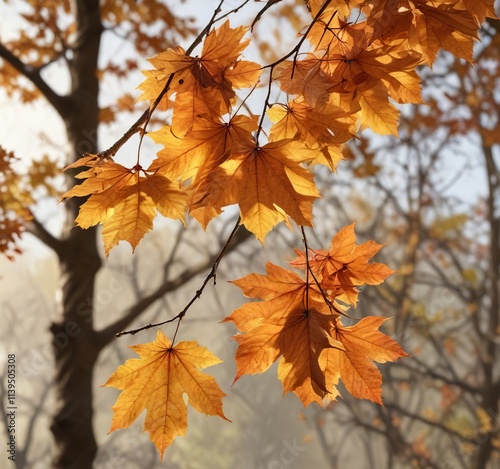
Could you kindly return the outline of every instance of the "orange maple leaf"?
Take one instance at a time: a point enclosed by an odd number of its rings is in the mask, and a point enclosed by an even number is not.
[[[331,2],[324,12],[323,17],[329,17],[334,13],[343,16],[349,16],[351,9],[355,9],[360,7],[361,5],[365,3],[365,0],[336,0]],[[314,17],[318,14],[319,10],[324,6],[326,0],[308,0],[308,4],[312,15]]]
[[[266,301],[255,303],[248,303],[233,312],[224,322],[232,321],[239,330],[246,333],[233,336],[239,345],[236,355],[237,370],[235,380],[246,374],[262,373],[281,357],[278,374],[286,392],[291,391],[298,395],[306,406],[311,402],[319,402],[328,393],[324,374],[319,365],[319,357],[324,348],[343,346],[332,337],[331,333],[337,314],[333,312],[322,302],[323,298],[316,286],[309,285],[295,273],[268,262],[266,266],[267,275],[252,274],[233,282],[242,289],[245,296],[261,298]]]
[[[187,406],[183,398],[184,393],[188,396],[188,403],[198,411],[210,415],[217,415],[226,420],[222,407],[222,399],[225,395],[213,377],[198,370],[221,363],[219,359],[205,348],[192,341],[183,341],[173,346],[159,329],[155,342],[130,346],[141,358],[128,360],[116,370],[104,385],[122,390],[113,408],[114,413],[110,431],[130,426],[146,408],[147,412],[143,431],[147,431],[162,457],[165,450],[172,442],[176,436],[183,436],[187,428]]]
[[[207,176],[204,196],[192,205],[191,214],[198,219],[203,218],[203,214],[207,209],[211,215],[221,213],[222,207],[238,203],[241,213],[241,222],[263,243],[266,235],[276,224],[282,221],[287,222],[289,216],[298,224],[310,226],[312,222],[312,203],[320,195],[314,183],[313,174],[299,164],[303,162],[311,161],[316,153],[299,142],[287,139],[260,146],[253,140],[233,154],[222,164]]]
[[[355,133],[355,116],[347,113],[342,108],[332,105],[326,107],[320,111],[310,107],[302,98],[298,98],[285,105],[275,105],[269,109],[267,113],[273,125],[269,135],[271,141],[289,138],[300,138],[308,148],[318,150],[317,157],[310,162],[324,164],[334,171],[338,162],[342,157],[341,145],[351,139]]]
[[[386,319],[373,317],[364,318],[355,326],[345,327],[341,324],[338,312],[324,301],[329,296],[325,288],[322,292],[317,285],[308,284],[296,274],[267,262],[267,275],[252,274],[234,282],[247,297],[256,297],[265,301],[254,303],[246,303],[223,321],[232,321],[242,333],[234,336],[239,345],[235,356],[237,368],[235,382],[244,375],[265,372],[275,361],[280,360],[277,373],[285,392],[294,392],[305,405],[315,402],[321,404],[323,399],[334,400],[338,394],[336,386],[340,377],[350,392],[357,397],[365,398],[381,403],[380,394],[381,376],[371,361],[386,362],[406,355],[398,343],[377,330]]]
[[[14,261],[14,254],[21,254],[21,249],[16,245],[21,236],[21,234],[24,230],[24,227],[19,219],[11,218],[0,210],[0,253],[5,255],[9,260]]]
[[[399,113],[396,108],[388,102],[389,97],[400,103],[422,103],[420,92],[420,79],[415,70],[416,66],[421,62],[421,57],[407,49],[406,44],[400,40],[389,45],[377,40],[371,35],[369,27],[351,30],[345,41],[337,41],[336,46],[328,51],[324,64],[328,67],[328,72],[339,81],[345,80],[359,96],[361,108],[361,118],[365,124],[377,133],[397,135],[397,118]]]
[[[248,303],[236,310],[222,322],[232,321],[240,331],[247,331],[259,325],[263,320],[272,318],[276,315],[283,315],[298,305],[305,306],[305,293],[307,285],[304,279],[295,273],[267,261],[266,266],[266,275],[252,273],[241,279],[230,282],[241,288],[246,297],[263,299],[265,302]],[[310,284],[308,293],[312,300],[320,300],[321,293],[314,284]]]
[[[474,8],[469,8],[468,0],[452,0],[440,2],[433,0],[403,0],[398,2],[398,8],[394,8],[393,4],[387,0],[381,0],[375,4],[372,11],[373,19],[376,23],[379,17],[377,13],[382,14],[386,21],[386,32],[389,38],[397,36],[406,38],[410,49],[422,53],[427,64],[432,65],[438,53],[441,48],[451,52],[455,55],[468,61],[473,62],[473,45],[478,36],[479,19],[491,14],[491,2],[489,5],[480,0],[473,0]],[[384,40],[383,34],[380,39]]]
[[[325,370],[325,381],[328,388],[334,387],[340,378],[349,392],[356,398],[367,399],[382,405],[381,393],[382,375],[373,362],[383,363],[390,362],[408,355],[396,341],[378,330],[381,325],[389,319],[379,317],[367,316],[353,326],[344,327],[339,319],[334,329],[333,337],[343,345],[342,349],[326,349],[321,357],[323,361],[322,365]]]
[[[329,251],[309,249],[309,266],[315,274],[319,276],[326,289],[330,290],[333,297],[355,306],[359,292],[357,287],[367,284],[372,285],[377,285],[381,283],[389,276],[395,272],[384,264],[376,262],[369,264],[369,260],[384,246],[373,241],[369,241],[356,246],[356,238],[354,230],[355,222],[339,231],[332,239]],[[298,257],[289,264],[295,268],[305,269],[307,265],[304,251],[296,250]]]
[[[156,211],[167,217],[183,221],[187,202],[187,195],[179,188],[179,184],[159,174],[151,174],[138,165],[132,168],[127,168],[112,161],[105,161],[94,155],[86,155],[65,169],[84,167],[91,167],[74,176],[79,179],[84,179],[83,183],[75,186],[62,196],[61,200],[73,197],[79,197],[90,196],[86,202],[81,205],[79,214],[74,222],[83,229],[88,228],[99,223],[103,224],[103,237],[106,255],[121,239],[129,242],[134,250],[144,235],[151,230]]]
[[[498,18],[496,14],[494,4],[496,0],[461,0],[461,2],[464,6],[466,10],[470,12],[475,19],[478,25],[480,25],[484,22],[487,17],[496,19]]]
[[[420,54],[409,50],[403,39],[387,44],[374,38],[372,28],[363,27],[368,24],[364,22],[348,29],[346,28],[335,34],[335,40],[330,42],[326,51],[308,55],[306,60],[285,62],[279,69],[278,78],[284,91],[295,94],[302,94],[307,103],[314,108],[325,106],[332,93],[351,94],[351,100],[358,102],[361,108],[360,115],[363,124],[379,134],[397,134],[397,128],[399,112],[390,102],[389,97],[400,103],[422,103],[420,92],[420,80],[414,68],[422,61]]]
[[[181,47],[170,49],[148,60],[157,70],[146,71],[146,80],[138,87],[145,92],[139,99],[155,99],[170,80],[169,90],[163,101],[163,108],[168,107],[169,98],[176,92],[172,122],[174,134],[180,137],[190,131],[195,121],[199,116],[206,115],[216,118],[229,112],[233,101],[236,95],[234,89],[249,87],[256,83],[261,73],[261,67],[257,63],[239,60],[239,56],[249,41],[242,39],[248,28],[246,27],[230,28],[228,20],[218,28],[211,31],[206,38],[200,56],[194,57],[187,55]]]
[[[324,70],[322,58],[318,57],[314,54],[307,54],[305,59],[298,61],[286,61],[280,64],[276,68],[277,72],[275,77],[279,80],[281,89],[289,94],[296,95],[302,95],[307,103],[314,109],[321,109],[328,101],[330,92],[339,91],[339,82]]]
[[[17,243],[24,229],[24,222],[32,220],[32,214],[28,207],[35,202],[29,189],[33,190],[36,186],[45,184],[45,176],[41,177],[39,181],[30,180],[28,184],[15,170],[13,165],[19,160],[12,152],[6,151],[0,144],[0,254],[4,255],[10,260],[14,260],[14,255],[22,252]],[[36,161],[32,164],[36,165]]]

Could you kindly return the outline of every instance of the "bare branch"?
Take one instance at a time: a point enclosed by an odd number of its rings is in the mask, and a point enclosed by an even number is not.
[[[118,333],[124,330],[149,307],[168,293],[173,292],[198,275],[208,270],[212,265],[212,271],[214,265],[220,258],[220,254],[215,255],[201,264],[185,271],[172,280],[166,281],[161,285],[152,293],[144,297],[131,307],[127,311],[124,316],[100,331],[97,332],[97,340],[100,348],[104,347],[112,341]],[[250,232],[241,228],[233,238],[233,242],[226,248],[224,253],[227,254],[232,251],[250,237]],[[177,316],[169,320],[170,321],[177,319]],[[209,279],[214,277],[212,275]]]
[[[25,222],[24,225],[27,233],[29,233],[36,237],[46,245],[55,251],[59,255],[63,248],[63,241],[57,238],[49,232],[37,218],[33,216],[32,220]]]
[[[67,98],[56,93],[45,81],[40,74],[40,70],[27,64],[22,61],[15,55],[4,45],[0,43],[0,57],[2,58],[13,67],[21,74],[32,82],[59,114],[63,114],[66,106]]]
[[[410,357],[424,369],[419,369],[408,364],[408,363],[399,365],[412,372],[417,373],[423,376],[430,376],[453,386],[456,386],[472,394],[479,394],[481,390],[469,384],[463,379],[451,378],[440,373],[436,371],[431,367],[426,365],[423,361],[419,360],[416,356]]]

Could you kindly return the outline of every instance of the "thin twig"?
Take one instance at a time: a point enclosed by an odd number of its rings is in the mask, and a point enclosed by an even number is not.
[[[233,229],[220,252],[213,263],[210,271],[204,280],[202,284],[182,311],[181,311],[174,317],[159,323],[149,324],[139,328],[131,330],[120,332],[115,335],[118,337],[129,334],[134,335],[138,332],[162,325],[178,320],[179,321],[172,342],[173,343],[179,327],[180,322],[194,302],[200,298],[206,286],[211,279],[214,279],[214,284],[215,286],[218,266],[240,226],[241,217],[239,216]]]
[[[309,282],[308,278],[309,274],[310,274],[318,288],[325,302],[329,308],[332,313],[334,312],[340,315],[353,319],[353,318],[335,306],[333,302],[328,297],[324,291],[320,283],[309,264],[308,251],[308,244],[306,234],[303,226],[300,226],[303,238],[304,245],[306,250],[306,301],[308,304],[308,296]]]
[[[252,32],[256,24],[261,18],[264,13],[271,7],[275,4],[280,2],[283,0],[269,0],[265,6],[258,12],[253,21],[251,25],[250,29]]]
[[[283,62],[294,54],[295,56],[293,61],[294,65],[292,71],[292,79],[298,54],[306,38],[313,26],[319,19],[322,14],[331,2],[331,0],[327,0],[315,16],[304,34],[295,47],[279,59],[272,63],[262,67],[262,69],[270,68],[269,81],[267,95],[264,104],[255,139],[258,145],[258,139],[261,132],[263,123],[269,103],[273,80],[273,72],[276,66]]]
[[[111,147],[98,153],[97,156],[102,159],[108,159],[113,157],[118,151],[133,135],[141,130],[141,125],[144,124],[143,130],[141,134],[141,143],[143,138],[146,128],[154,112],[169,89],[175,73],[172,73],[169,77],[164,87],[151,106],[143,112],[143,113],[121,138],[116,141]],[[198,35],[190,46],[186,51],[186,55],[189,56],[195,48],[201,42],[203,38],[210,30],[210,29],[217,19],[216,16],[220,11],[224,0],[221,0],[213,15],[203,30]]]
[[[242,4],[223,14],[214,21],[215,22],[213,23],[218,22],[234,13],[236,13],[247,4],[251,1],[249,0],[245,0]]]

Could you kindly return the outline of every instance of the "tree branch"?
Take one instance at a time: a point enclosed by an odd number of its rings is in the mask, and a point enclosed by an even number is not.
[[[456,386],[471,394],[476,395],[480,393],[480,389],[477,388],[469,384],[463,379],[450,378],[436,371],[432,368],[426,365],[423,361],[419,360],[416,356],[411,357],[417,364],[424,369],[420,369],[407,364],[400,364],[403,368],[415,373],[417,373],[424,377],[427,376],[437,379],[446,383],[453,386]]]
[[[174,279],[163,283],[155,291],[141,299],[127,311],[123,317],[101,330],[97,332],[97,341],[99,349],[103,348],[116,338],[116,334],[124,330],[151,305],[168,293],[173,292],[198,275],[208,270],[216,261],[220,254],[216,254],[208,259],[203,263],[195,267],[186,270]],[[233,238],[233,242],[229,245],[225,252],[227,254],[232,251],[250,237],[250,232],[241,227]]]
[[[24,223],[25,228],[27,233],[29,233],[36,237],[46,245],[55,251],[59,255],[63,248],[63,241],[62,241],[51,234],[36,217],[33,216],[31,220]]]
[[[410,411],[396,404],[392,403],[385,403],[384,407],[389,410],[393,410],[402,415],[411,419],[416,420],[423,423],[428,426],[438,428],[449,435],[469,443],[475,443],[475,438],[464,435],[457,431],[447,426],[443,423],[437,420],[432,420]]]
[[[66,98],[56,93],[45,81],[40,74],[40,70],[27,64],[22,61],[15,55],[4,45],[0,43],[0,58],[2,58],[13,67],[21,74],[32,82],[35,86],[44,96],[47,100],[55,109],[59,114],[63,114],[65,108]]]

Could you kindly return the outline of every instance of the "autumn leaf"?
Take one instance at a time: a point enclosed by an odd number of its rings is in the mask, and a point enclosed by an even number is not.
[[[266,235],[278,222],[285,221],[290,217],[298,224],[310,226],[312,222],[312,202],[319,197],[312,173],[299,164],[314,159],[314,152],[303,145],[290,139],[286,139],[258,146],[255,141],[233,154],[207,177],[205,195],[192,206],[191,213],[196,218],[202,217],[204,209],[220,214],[222,207],[237,203],[241,212],[241,222],[263,243]]]
[[[289,138],[300,138],[309,149],[317,150],[317,156],[310,162],[323,164],[335,172],[338,161],[342,158],[341,145],[352,138],[355,133],[355,118],[353,114],[347,114],[342,108],[335,106],[328,106],[320,112],[309,106],[303,99],[299,98],[289,102],[287,106],[274,105],[267,113],[270,119],[274,124],[271,128],[269,136],[271,141]]]
[[[15,254],[21,254],[21,250],[18,245],[18,242],[24,229],[22,221],[15,217],[11,217],[7,214],[0,211],[0,253],[6,256],[9,260],[13,261]]]
[[[387,92],[375,80],[365,79],[356,84],[356,90],[361,108],[361,117],[364,125],[380,135],[393,135],[398,136],[398,130],[399,112],[395,106],[389,102]]]
[[[110,431],[130,426],[146,408],[147,412],[144,427],[162,457],[165,450],[177,436],[184,436],[187,428],[187,406],[182,396],[187,395],[188,403],[198,411],[207,415],[217,415],[226,420],[222,407],[222,398],[226,395],[220,388],[213,377],[198,370],[221,363],[219,359],[205,348],[192,341],[183,341],[173,346],[159,329],[155,342],[129,347],[141,357],[128,360],[116,370],[104,385],[122,390],[113,408],[113,418]]]
[[[18,242],[24,229],[24,222],[32,220],[32,214],[28,206],[35,203],[30,191],[34,187],[29,184],[26,184],[22,177],[15,169],[15,164],[19,161],[13,152],[7,150],[0,145],[0,254],[4,255],[10,260],[14,260],[14,256],[21,253]]]
[[[349,393],[358,398],[367,399],[382,405],[381,393],[382,375],[373,362],[383,363],[390,362],[408,355],[396,341],[377,330],[388,318],[369,316],[362,319],[353,326],[343,326],[339,320],[335,327],[333,337],[341,343],[343,348],[327,349],[324,353],[326,384],[329,387],[336,385],[340,377]]]
[[[326,9],[324,15],[326,17],[330,17],[334,12],[338,12],[338,14],[344,16],[348,16],[351,10],[358,8],[361,4],[365,3],[364,0],[349,0],[345,1],[343,0],[341,1],[336,1],[332,2]],[[314,17],[318,14],[319,10],[324,6],[325,2],[324,0],[308,0],[308,4],[312,15]]]
[[[43,187],[48,195],[52,196],[61,195],[55,188],[50,179],[57,177],[61,174],[61,168],[55,161],[50,159],[46,154],[40,161],[34,160],[29,170],[29,184],[32,190]]]
[[[396,41],[390,44],[386,44],[375,39],[370,35],[369,28],[360,28],[352,31],[352,37],[348,35],[346,41],[338,42],[337,47],[329,50],[325,60],[329,73],[339,81],[345,80],[348,86],[352,87],[355,98],[360,99],[362,122],[376,132],[382,134],[392,134],[397,135],[397,123],[398,111],[389,101],[389,97],[400,103],[422,103],[420,92],[420,79],[414,70],[421,61],[420,54],[413,53],[406,47],[404,41]]]
[[[329,251],[309,249],[309,266],[316,275],[321,275],[322,282],[324,282],[326,288],[332,291],[334,296],[343,301],[355,306],[359,292],[358,287],[365,284],[372,285],[378,285],[395,272],[384,264],[376,262],[369,263],[370,259],[384,246],[373,241],[369,241],[357,246],[354,228],[354,223],[340,230],[332,239]],[[305,269],[307,264],[304,252],[297,250],[298,258],[289,264],[295,268]]]
[[[471,13],[479,26],[484,22],[487,17],[492,18],[497,18],[494,5],[495,0],[461,0],[461,2],[464,6],[464,9]]]
[[[332,337],[330,332],[335,315],[321,312],[313,308],[306,310],[303,305],[299,304],[280,318],[265,321],[258,326],[242,334],[234,336],[239,345],[235,356],[237,371],[235,381],[243,375],[265,372],[277,359],[281,357],[278,369],[278,377],[282,381],[284,392],[294,392],[302,401],[305,406],[314,401],[320,404],[322,399],[329,394],[326,384],[324,373],[320,366],[319,357],[325,348],[340,347],[343,345]]]
[[[112,161],[104,161],[95,155],[87,155],[65,169],[71,169],[86,167],[91,168],[80,172],[75,177],[84,181],[77,185],[63,195],[61,201],[71,197],[80,197],[89,196],[86,202],[82,204],[75,223],[82,228],[88,228],[99,223],[103,224],[103,237],[106,255],[121,239],[129,242],[134,250],[142,238],[153,226],[153,221],[157,211],[166,217],[184,221],[184,215],[187,199],[187,195],[180,189],[178,184],[159,174],[151,174],[138,165],[132,168],[127,168]]]
[[[444,2],[436,2],[432,0],[404,0],[398,3],[399,9],[389,7],[389,0],[382,0],[375,5],[372,12],[374,20],[376,21],[378,12],[383,12],[388,20],[386,31],[389,37],[397,35],[407,38],[410,49],[422,53],[425,60],[429,65],[433,64],[440,49],[444,49],[472,63],[472,50],[474,42],[477,38],[478,25],[477,18],[491,14],[490,8],[481,0],[473,1],[474,8],[464,8],[463,0],[452,0]]]
[[[164,126],[159,131],[147,133],[155,142],[165,147],[157,153],[157,157],[147,170],[163,175],[172,180],[179,179],[183,181],[192,178],[195,185],[199,179],[203,179],[207,172],[211,171],[224,162],[230,154],[238,151],[242,144],[248,144],[253,138],[251,132],[257,130],[257,116],[250,117],[242,115],[237,115],[225,122],[219,119],[212,120],[207,116],[200,117],[187,135],[180,137],[175,134],[170,126]]]
[[[322,296],[318,289],[307,285],[297,274],[268,262],[266,267],[267,275],[252,274],[234,282],[248,297],[258,297],[266,301],[255,303],[248,303],[233,312],[224,322],[232,321],[244,334],[233,336],[239,345],[235,358],[237,366],[235,381],[245,374],[263,373],[277,360],[282,357],[278,370],[278,376],[282,382],[285,392],[291,391],[297,394],[306,406],[311,402],[321,403],[321,399],[328,394],[324,375],[319,364],[319,357],[324,348],[343,346],[330,335],[336,316],[322,301]]]
[[[327,51],[308,55],[306,59],[294,62],[286,62],[280,66],[278,75],[283,91],[294,94],[302,94],[309,105],[321,111],[329,100],[332,93],[351,94],[351,100],[359,102],[361,107],[360,116],[364,124],[379,134],[397,134],[398,110],[390,103],[389,98],[401,103],[421,103],[420,88],[420,79],[414,69],[422,60],[419,53],[411,51],[403,40],[384,43],[373,37],[373,32],[364,22],[348,28],[347,25],[334,35],[335,40],[329,43]],[[325,38],[321,34],[319,42]]]
[[[340,83],[323,69],[323,60],[319,57],[313,54],[308,54],[305,59],[298,61],[286,61],[278,65],[277,69],[276,78],[279,80],[281,89],[287,93],[293,95],[302,95],[307,103],[307,104],[316,109],[320,108],[327,103],[331,92],[336,91]]]
[[[242,39],[244,35],[249,29],[245,27],[230,28],[228,20],[219,27],[213,30],[206,37],[200,56],[193,57],[186,54],[183,48],[170,49],[148,60],[156,68],[145,73],[147,79],[138,87],[144,92],[140,99],[154,100],[170,81],[168,92],[163,101],[163,108],[167,108],[171,96],[176,93],[172,122],[172,128],[175,135],[182,136],[188,133],[200,116],[207,115],[214,119],[229,112],[236,95],[234,90],[253,86],[257,81],[261,73],[261,66],[253,62],[239,60],[238,57],[250,41]]]
[[[236,310],[222,322],[232,321],[240,331],[246,331],[260,324],[263,320],[284,314],[298,304],[302,304],[307,284],[303,278],[291,271],[278,266],[270,262],[266,262],[266,275],[252,273],[241,279],[231,282],[241,289],[244,295],[249,298],[258,298],[266,301],[249,303]],[[308,286],[310,298],[320,300],[322,294],[313,284]]]

